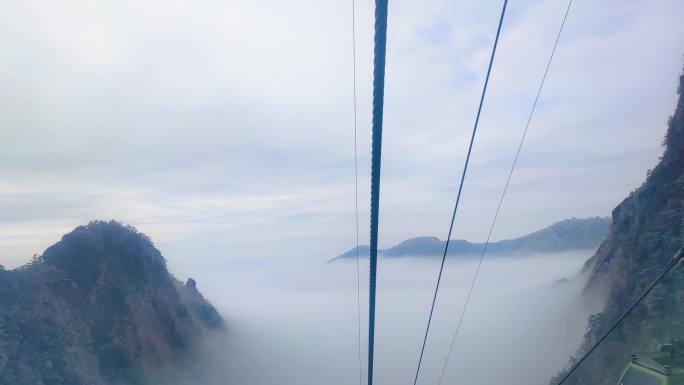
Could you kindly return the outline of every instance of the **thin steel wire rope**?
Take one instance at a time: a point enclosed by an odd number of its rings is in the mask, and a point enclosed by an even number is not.
[[[567,6],[549,58],[539,86],[529,115],[522,135],[516,151],[512,165],[509,171],[505,185],[498,203],[496,211],[489,229],[488,235],[481,254],[462,309],[457,325],[456,329],[452,337],[450,347],[440,374],[438,385],[441,385],[454,347],[457,336],[461,328],[464,317],[468,307],[471,296],[479,274],[490,240],[504,200],[507,192],[527,134],[532,120],[545,82],[552,62],[561,36],[564,29],[573,0],[570,0]]]
[[[355,16],[355,0],[352,0],[352,42],[353,74],[353,107],[354,129],[354,165],[355,187],[355,211],[356,265],[356,278],[357,322],[358,356],[359,385],[362,385],[362,344],[361,327],[360,273],[359,250],[359,219],[358,196],[358,157],[357,134],[357,106],[356,65],[356,46],[355,27],[356,23]]]
[[[463,170],[461,177],[455,204],[450,224],[447,238],[435,288],[430,311],[422,345],[418,363],[414,378],[413,385],[416,385],[418,379],[433,315],[437,296],[439,290],[444,267],[456,215],[459,205],[465,179],[479,122],[488,85],[503,23],[508,0],[504,0],[499,20],[485,79],[473,128],[467,153]]]

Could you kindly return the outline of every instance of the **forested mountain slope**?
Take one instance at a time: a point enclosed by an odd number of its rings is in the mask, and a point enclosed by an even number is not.
[[[0,270],[0,385],[75,385],[146,384],[149,371],[160,365],[179,363],[199,345],[204,334],[216,332],[224,327],[222,318],[197,290],[194,279],[182,284],[168,272],[164,258],[147,237],[134,229],[115,222],[93,222],[86,226],[78,227],[28,265],[12,270]]]
[[[676,251],[682,247],[684,214],[684,98],[682,94],[684,79],[682,75],[679,87],[679,98],[676,110],[669,122],[664,144],[665,150],[660,162],[649,174],[645,182],[614,209],[609,235],[585,266],[585,272],[590,276],[584,293],[589,296],[604,296],[606,300],[604,309],[601,313],[590,318],[585,339],[578,356],[588,349],[606,329],[660,273]],[[650,354],[658,351],[659,345],[674,340],[684,341],[684,265],[674,269],[671,273],[615,332],[578,370],[569,380],[568,384],[587,385],[616,385],[620,372],[630,360],[630,354]]]

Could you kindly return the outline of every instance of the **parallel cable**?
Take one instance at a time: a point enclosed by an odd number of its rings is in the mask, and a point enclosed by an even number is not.
[[[462,309],[457,325],[456,329],[452,337],[450,347],[440,374],[438,385],[441,385],[454,347],[457,336],[461,328],[464,317],[483,261],[496,223],[514,171],[529,128],[535,112],[546,79],[568,16],[573,0],[569,0],[565,12],[543,75],[540,83],[529,115],[509,172],[494,216],[481,254]]]
[[[375,0],[374,58],[373,91],[372,128],[371,188],[370,221],[370,239],[369,294],[369,328],[368,351],[368,385],[372,385],[373,379],[374,347],[375,318],[377,259],[379,212],[381,153],[385,71],[386,53],[387,23],[388,0]]]
[[[358,196],[358,161],[357,138],[357,102],[356,71],[356,56],[355,17],[355,0],[352,0],[352,41],[353,71],[353,105],[354,127],[354,164],[355,186],[355,209],[356,253],[356,278],[357,288],[356,292],[357,312],[358,355],[359,385],[362,385],[362,355],[361,316],[360,293],[360,274],[359,251],[359,219]]]
[[[596,349],[622,322],[636,307],[660,282],[684,257],[684,249],[682,247],[668,263],[663,271],[648,287],[627,309],[608,329],[586,353],[573,365],[557,384],[558,385],[562,385],[570,376]]]
[[[467,153],[453,212],[443,255],[435,288],[430,311],[420,355],[413,383],[413,385],[417,384],[419,374],[426,345],[437,296],[439,290],[445,262],[455,219],[460,200],[464,182],[473,146],[489,81],[503,23],[508,0],[504,0],[499,20],[496,34],[490,58],[483,88],[480,99]]]

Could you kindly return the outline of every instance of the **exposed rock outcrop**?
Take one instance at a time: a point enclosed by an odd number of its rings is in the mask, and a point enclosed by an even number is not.
[[[164,258],[148,238],[131,227],[114,222],[97,221],[75,229],[26,266],[12,270],[0,270],[0,384],[56,384],[73,385],[146,384],[148,371],[158,366],[182,361],[200,345],[204,335],[219,331],[224,327],[222,318],[214,308],[198,291],[194,279],[183,285],[168,272]]]

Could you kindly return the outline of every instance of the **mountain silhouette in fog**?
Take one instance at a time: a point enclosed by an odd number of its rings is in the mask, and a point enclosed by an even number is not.
[[[492,242],[487,246],[487,253],[501,255],[517,255],[543,253],[555,253],[574,250],[581,250],[596,249],[605,238],[608,233],[611,219],[607,217],[592,217],[590,218],[574,218],[563,220],[545,228],[517,238]],[[433,236],[422,236],[409,239],[387,249],[379,250],[379,255],[386,257],[423,256],[430,257],[443,255],[446,241]],[[449,255],[472,256],[481,254],[485,243],[475,243],[464,240],[451,240],[449,244]],[[357,254],[357,249],[354,248],[330,260],[335,261],[355,258]],[[367,257],[369,253],[368,245],[358,246],[358,253],[362,257]]]
[[[75,229],[27,265],[11,270],[0,269],[0,384],[66,384],[73,385],[148,384],[149,372],[159,365],[173,365],[191,359],[193,351],[206,337],[224,328],[224,321],[217,311],[198,291],[195,280],[189,278],[185,285],[168,272],[165,260],[148,237],[131,227],[114,222],[95,221]]]

